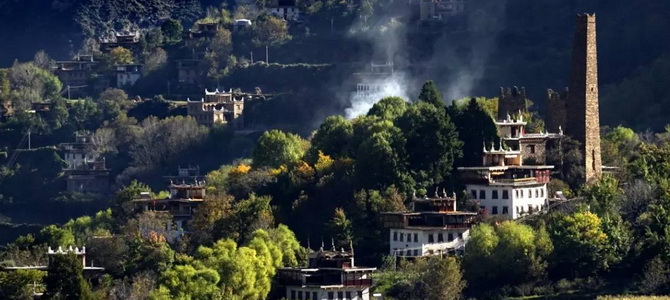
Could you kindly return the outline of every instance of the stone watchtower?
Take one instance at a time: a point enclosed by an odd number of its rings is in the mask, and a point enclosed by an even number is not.
[[[546,117],[545,126],[548,132],[552,132],[557,133],[565,128],[566,121],[567,115],[567,98],[569,93],[569,89],[565,87],[565,91],[562,93],[557,92],[551,89],[548,89],[547,94],[547,103],[546,108],[547,112]]]
[[[596,40],[596,15],[582,14],[577,16],[573,46],[572,63],[569,92],[566,109],[567,121],[565,132],[581,143],[581,150],[583,154],[585,167],[585,181],[588,182],[601,176],[601,154],[600,137],[598,91],[597,49]]]
[[[521,88],[515,87],[506,89],[502,87],[500,89],[500,97],[498,103],[498,107],[497,120],[503,120],[507,119],[507,115],[513,115],[517,114],[521,111],[525,112],[527,110],[526,99],[526,93],[525,88]]]

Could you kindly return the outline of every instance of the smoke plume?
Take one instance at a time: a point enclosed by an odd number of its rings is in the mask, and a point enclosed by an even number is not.
[[[352,118],[364,114],[381,98],[389,96],[397,96],[411,102],[421,85],[425,80],[435,80],[444,98],[448,102],[457,99],[486,93],[491,87],[479,87],[483,78],[487,75],[487,67],[491,54],[497,50],[498,37],[505,25],[505,16],[506,0],[472,0],[465,2],[465,11],[455,18],[453,28],[448,25],[441,28],[442,34],[431,43],[426,42],[426,47],[433,47],[430,56],[419,61],[409,59],[411,50],[408,44],[408,36],[420,34],[422,30],[434,30],[434,27],[423,27],[405,23],[411,19],[412,5],[418,7],[419,3],[415,2],[393,9],[388,9],[374,14],[367,19],[359,16],[360,21],[350,28],[351,35],[369,42],[372,46],[372,60],[377,63],[394,63],[394,72],[392,76],[379,76],[375,84],[383,87],[380,91],[372,93],[352,92],[347,100],[348,106],[345,110],[346,118]],[[361,73],[370,72],[366,67]]]

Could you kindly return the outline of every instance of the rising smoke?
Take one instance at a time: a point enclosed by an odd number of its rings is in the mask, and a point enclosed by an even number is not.
[[[449,102],[455,99],[470,96],[481,90],[478,85],[486,75],[486,70],[491,54],[497,50],[498,35],[504,27],[506,0],[471,0],[466,3],[466,10],[461,17],[462,28],[454,30],[446,27],[440,38],[434,40],[432,55],[418,63],[430,66],[429,68],[415,68],[416,61],[409,59],[408,35],[419,34],[421,30],[431,30],[431,28],[423,28],[401,23],[411,19],[411,9],[403,8],[380,12],[368,20],[363,18],[350,29],[352,36],[368,41],[373,47],[373,63],[394,63],[394,73],[389,76],[379,76],[371,84],[381,86],[380,91],[368,93],[352,92],[347,100],[348,106],[345,110],[345,116],[350,119],[366,113],[378,101],[384,97],[397,96],[409,101],[413,101],[414,94],[425,80],[434,80],[440,89],[445,100]],[[362,73],[371,72],[367,68],[360,71]],[[415,1],[412,5],[419,6]]]

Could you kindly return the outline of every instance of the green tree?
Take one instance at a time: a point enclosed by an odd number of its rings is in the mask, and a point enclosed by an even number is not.
[[[108,88],[99,95],[97,102],[101,110],[104,119],[109,120],[117,118],[123,111],[125,109],[130,105],[130,101],[128,100],[128,96],[123,90],[115,88]]]
[[[408,107],[407,102],[403,99],[399,97],[385,97],[373,105],[371,109],[367,113],[368,116],[377,116],[383,119],[393,121],[404,114]]]
[[[83,267],[81,260],[77,255],[70,253],[71,254],[53,255],[47,270],[47,275],[44,279],[46,290],[44,297],[47,299],[77,300],[90,297],[90,288],[82,275]]]
[[[16,271],[4,272],[0,272],[0,299],[32,299],[33,293],[32,285],[35,283],[40,283],[46,274],[44,271],[32,270],[14,270]]]
[[[275,47],[279,46],[287,42],[292,38],[288,31],[288,26],[286,21],[270,15],[263,15],[257,18],[253,26],[253,36],[252,41],[254,45],[258,47],[262,46]]]
[[[269,235],[274,243],[276,243],[282,254],[282,266],[292,266],[296,267],[301,265],[305,260],[306,255],[305,252],[307,250],[301,247],[294,233],[285,225],[279,224],[277,228],[269,230]]]
[[[505,221],[496,227],[486,224],[480,224],[472,229],[463,260],[464,275],[472,287],[484,291],[508,285],[532,284],[544,278],[546,274],[546,259],[552,251],[553,247],[552,242],[543,227],[536,231],[529,226],[509,221]]]
[[[189,263],[176,265],[172,268],[164,272],[161,276],[159,288],[152,293],[149,299],[163,300],[164,299],[187,299],[200,300],[215,299],[222,294],[218,286],[220,279],[220,275],[214,270],[203,265],[197,261],[192,261]]]
[[[119,228],[121,225],[126,224],[129,219],[133,216],[133,212],[135,208],[131,200],[139,199],[141,192],[151,192],[151,189],[147,185],[134,180],[129,185],[124,187],[117,192],[112,202],[111,208],[114,219],[116,222],[116,228]]]
[[[435,81],[429,80],[431,81],[426,81],[423,85],[420,93],[418,98],[420,102],[421,101],[429,103],[441,109],[445,105],[441,95],[434,82]]]
[[[202,262],[206,267],[211,268],[217,271],[221,278],[220,286],[222,286],[225,294],[243,299],[265,299],[270,290],[270,281],[275,272],[275,264],[278,257],[273,257],[273,252],[268,249],[267,245],[261,245],[265,241],[255,240],[253,248],[247,247],[239,247],[233,240],[220,240],[210,247],[206,247],[202,246],[197,249],[194,258]],[[267,251],[260,251],[263,246],[265,246]],[[279,254],[274,251],[274,255]]]
[[[375,290],[395,299],[401,300],[418,299],[429,299],[433,300],[451,299],[456,300],[462,298],[462,291],[465,287],[466,283],[462,278],[461,270],[458,261],[452,257],[443,258],[434,256],[432,257],[420,258],[414,261],[402,261],[398,268],[384,267],[382,271],[378,273],[375,282]],[[396,262],[390,262],[392,265]]]
[[[133,53],[129,50],[125,48],[121,47],[117,47],[113,49],[109,52],[110,57],[111,55],[112,63],[118,65],[125,64],[129,64],[133,63]]]
[[[37,240],[50,246],[54,248],[62,247],[65,248],[71,246],[75,246],[75,239],[73,234],[69,231],[65,229],[60,228],[55,225],[50,225],[45,227],[39,232]]]
[[[246,199],[240,201],[234,205],[231,214],[227,217],[221,220],[223,237],[228,237],[240,241],[248,240],[254,231],[261,229],[267,230],[274,227],[274,219],[271,206],[270,207],[271,196],[258,196],[253,193]]]
[[[175,44],[181,41],[182,37],[183,27],[180,21],[172,19],[167,19],[161,26],[162,35],[163,35],[167,43],[171,44]]]
[[[353,241],[354,237],[353,232],[353,225],[351,221],[347,217],[345,211],[341,208],[336,208],[332,218],[327,225],[328,230],[334,239],[338,244],[337,246],[343,247]]]
[[[353,151],[349,147],[353,133],[353,128],[352,124],[341,116],[330,116],[322,123],[311,139],[311,147],[309,152],[312,160],[314,162],[317,158],[318,151],[322,151],[325,155],[329,155],[334,158],[338,158],[350,156]]]
[[[494,142],[499,146],[499,139],[496,126],[492,118],[473,97],[464,108],[460,109],[455,102],[448,108],[449,112],[458,131],[458,137],[463,142],[462,147],[463,156],[458,161],[457,165],[462,166],[480,166],[482,162],[483,147],[490,147],[490,144]]]
[[[254,167],[261,167],[266,166],[268,167],[277,168],[283,165],[286,166],[298,163],[304,155],[309,144],[297,135],[280,131],[275,129],[264,133],[258,140],[252,156]]]
[[[356,138],[361,140],[356,153],[355,177],[358,188],[363,188],[382,189],[392,185],[399,187],[402,192],[408,191],[413,187],[414,183],[408,172],[407,158],[405,150],[406,141],[400,130],[387,120],[370,124],[370,126],[364,129],[367,133],[355,133]]]
[[[427,188],[432,185],[438,184],[449,177],[455,160],[461,156],[461,146],[456,129],[444,109],[436,107],[428,103],[419,102],[408,107],[404,114],[398,118],[396,122],[406,140],[405,148],[408,156],[408,164],[411,175],[420,188]]]
[[[587,211],[584,211],[558,217],[558,219],[550,223],[549,231],[555,248],[551,261],[553,270],[558,274],[565,276],[591,275],[599,271],[609,268],[608,245],[608,236],[603,232],[601,219],[596,215]]]
[[[462,279],[462,275],[459,264],[454,257],[441,258],[433,257],[427,259],[427,263],[419,279],[420,286],[418,288],[419,292],[418,294],[423,296],[422,299],[433,300],[457,300],[462,298],[462,290],[466,287],[466,282]]]

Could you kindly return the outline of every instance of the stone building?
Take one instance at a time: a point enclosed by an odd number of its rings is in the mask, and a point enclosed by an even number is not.
[[[484,145],[482,167],[459,167],[458,169],[461,174],[461,178],[473,200],[479,203],[481,209],[486,211],[490,215],[501,215],[513,219],[545,209],[548,203],[548,196],[547,186],[553,166],[543,165],[525,165],[521,149],[512,149],[502,141],[497,148],[492,142],[490,148]]]
[[[287,21],[295,21],[299,20],[300,16],[300,9],[296,4],[296,0],[272,0],[268,2],[268,8],[271,14],[277,17]]]
[[[139,30],[134,32],[114,33],[108,37],[99,39],[99,43],[100,47],[100,51],[104,53],[108,53],[112,50],[118,47],[122,47],[129,50],[133,52],[137,52],[140,47],[140,34]]]
[[[93,69],[98,62],[94,61],[93,55],[76,55],[73,60],[60,61],[56,61],[56,65],[54,72],[62,83],[65,89],[72,88],[70,92],[70,96],[76,96],[81,95],[79,87],[88,85],[89,81],[92,77],[93,73]]]
[[[444,190],[441,195],[436,191],[435,197],[413,198],[411,211],[387,212],[382,214],[382,221],[385,227],[390,228],[389,244],[390,254],[400,257],[417,257],[437,255],[462,254],[469,237],[469,230],[474,225],[477,213],[471,212],[457,211],[455,194],[449,197]]]
[[[335,249],[334,244],[332,250],[324,250],[323,246],[317,251],[309,250],[307,267],[298,267],[278,268],[277,273],[278,282],[285,288],[285,299],[294,300],[308,299],[313,300],[330,300],[334,299],[345,300],[371,300],[370,289],[372,282],[372,274],[377,268],[356,267],[354,263],[354,252],[352,246],[348,251]]]
[[[122,65],[116,65],[117,72],[116,73],[117,87],[121,88],[133,86],[142,76],[142,71],[143,65],[139,64],[126,64]]]
[[[585,172],[585,182],[589,182],[600,177],[602,172],[600,140],[597,55],[596,30],[596,14],[579,14],[576,20],[572,57],[572,64],[570,76],[570,86],[564,95],[559,95],[552,91],[548,93],[549,98],[547,108],[548,128],[553,129],[561,127],[565,133],[581,143],[581,151],[583,155]]]
[[[77,133],[75,139],[75,143],[65,143],[59,144],[67,164],[64,171],[68,191],[95,193],[105,193],[109,192],[109,171],[106,167],[104,158],[99,156],[94,150],[91,140],[91,135],[88,133]]]
[[[187,111],[188,115],[194,118],[200,125],[211,126],[217,123],[231,125],[236,129],[240,129],[244,128],[244,118],[243,113],[245,106],[245,102],[249,101],[266,99],[264,95],[238,92],[230,90],[228,92],[216,90],[212,92],[205,89],[205,97],[198,101],[192,101],[187,98]]]
[[[567,97],[569,92],[569,88],[565,88],[564,92],[560,93],[552,90],[553,89],[548,89],[547,94],[547,101],[546,108],[547,112],[546,117],[545,126],[547,130],[553,132],[557,132],[564,127],[566,123],[567,112]]]
[[[448,17],[456,15],[463,12],[465,9],[466,0],[421,0],[419,5],[420,19],[422,21],[441,21],[447,19]]]
[[[514,114],[527,111],[527,98],[525,89],[524,87],[520,88],[516,87],[510,88],[500,88],[500,96],[498,102],[498,108],[497,119],[502,120],[506,119],[508,115]]]
[[[206,72],[206,61],[199,57],[194,55],[194,57],[189,59],[180,59],[176,60],[176,67],[178,74],[177,80],[180,85],[187,86],[200,86],[203,82],[205,78]]]
[[[537,133],[527,133],[525,129],[527,123],[519,111],[513,118],[508,113],[504,119],[500,119],[495,121],[498,136],[500,136],[502,142],[511,149],[520,151],[523,158],[523,163],[530,165],[540,165],[546,163],[547,147],[547,142],[551,139],[557,139],[562,136],[562,132],[556,133],[543,132]]]
[[[222,26],[217,22],[209,22],[207,23],[198,23],[195,30],[189,29],[184,31],[182,35],[182,39],[187,46],[194,46],[202,39],[208,40],[214,37],[218,31]]]
[[[386,95],[392,88],[390,85],[391,79],[394,74],[394,66],[393,62],[388,62],[381,64],[376,64],[372,62],[368,71],[356,73],[353,74],[356,81],[356,96],[361,97],[369,97],[371,96],[376,97],[379,95]]]
[[[221,92],[217,90],[210,92],[205,89],[205,97],[200,101],[192,101],[188,100],[187,109],[188,115],[194,118],[200,125],[211,126],[216,123],[225,124],[231,124],[236,128],[243,128],[243,123],[244,97],[240,97],[231,91],[227,92]]]
[[[188,226],[197,208],[205,201],[206,189],[204,181],[196,181],[187,183],[183,181],[180,183],[171,182],[169,186],[170,195],[166,198],[162,199],[152,199],[149,193],[142,193],[139,198],[133,200],[137,212],[144,212],[148,211],[169,213],[171,217],[171,224],[165,224],[166,231],[161,233],[167,241],[171,242],[180,238],[187,233]]]

